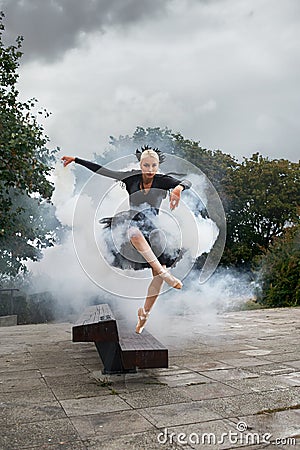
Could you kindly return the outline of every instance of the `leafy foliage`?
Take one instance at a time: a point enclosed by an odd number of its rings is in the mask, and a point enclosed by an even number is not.
[[[228,234],[227,244],[223,258],[224,263],[236,265],[250,265],[254,257],[264,252],[271,245],[273,238],[282,234],[287,224],[297,222],[299,215],[297,210],[300,196],[300,180],[299,163],[293,163],[287,160],[270,160],[256,153],[250,159],[244,158],[243,162],[235,167],[230,173],[224,186],[229,200],[226,211]]]
[[[260,261],[261,265],[260,274],[260,288],[258,292],[258,302],[263,305],[268,307],[289,306],[300,306],[300,222],[296,225],[286,229],[281,237],[276,238],[265,255]]]
[[[4,14],[0,11],[0,174],[0,274],[5,275],[16,275],[20,269],[25,269],[24,260],[29,259],[37,260],[40,256],[40,249],[53,243],[53,237],[49,227],[43,217],[43,213],[47,208],[46,200],[50,200],[53,188],[52,183],[48,180],[51,170],[49,166],[54,157],[55,152],[45,148],[48,140],[44,133],[43,127],[38,123],[36,116],[32,112],[37,102],[35,98],[25,102],[19,102],[17,86],[19,61],[21,57],[22,36],[16,39],[16,44],[5,47],[2,41],[2,37],[4,30],[3,20]],[[49,113],[45,111],[39,111],[47,117]]]

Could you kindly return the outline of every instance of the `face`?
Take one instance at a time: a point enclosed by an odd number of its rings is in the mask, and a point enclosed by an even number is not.
[[[153,178],[155,174],[156,174],[159,167],[159,162],[154,158],[150,156],[148,157],[146,157],[141,160],[140,165],[142,172],[142,174],[146,176],[148,178]]]

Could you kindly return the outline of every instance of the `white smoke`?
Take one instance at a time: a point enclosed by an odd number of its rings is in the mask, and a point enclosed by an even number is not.
[[[210,279],[203,284],[199,284],[199,277],[198,273],[193,273],[184,281],[182,290],[169,289],[166,293],[160,296],[151,312],[147,325],[147,330],[166,345],[172,349],[186,348],[186,343],[189,339],[192,344],[196,334],[201,335],[201,342],[205,345],[205,335],[218,335],[222,333],[223,321],[222,317],[225,312],[242,308],[248,300],[253,299],[253,293],[254,287],[250,281],[248,276],[231,270],[221,269],[215,272]],[[136,305],[124,298],[118,306],[130,327],[134,327],[136,319]]]
[[[42,260],[38,262],[29,262],[27,265],[33,276],[32,285],[32,290],[37,292],[46,291],[51,291],[60,304],[73,307],[79,311],[86,299],[99,293],[99,289],[88,279],[78,262],[75,251],[71,229],[73,220],[73,215],[78,196],[75,192],[75,178],[73,170],[64,168],[62,164],[57,162],[53,176],[55,187],[52,198],[52,200],[56,208],[56,215],[63,226],[70,227],[69,231],[65,235],[62,243],[53,247],[49,247],[44,250]],[[82,219],[82,235],[83,241],[85,241],[84,230],[84,222],[90,220],[92,216],[91,199],[86,197],[85,202],[85,210]]]

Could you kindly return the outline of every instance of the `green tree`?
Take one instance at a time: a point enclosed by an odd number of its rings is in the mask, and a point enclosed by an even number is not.
[[[300,178],[299,163],[293,163],[287,160],[281,159],[270,160],[257,153],[248,159],[244,158],[243,162],[231,170],[224,185],[229,200],[226,210],[228,237],[223,259],[223,263],[237,266],[250,265],[254,257],[264,252],[271,245],[273,238],[282,234],[287,224],[296,223],[299,217],[298,209],[300,194]]]
[[[110,141],[111,147],[102,157],[96,156],[100,164],[109,161],[115,158],[129,154],[134,154],[136,148],[146,144],[154,148],[158,148],[165,153],[177,156],[187,160],[203,171],[216,188],[224,202],[227,202],[226,193],[223,188],[223,181],[228,177],[228,171],[237,166],[237,161],[233,156],[224,153],[220,150],[209,150],[201,147],[200,142],[187,139],[183,137],[181,133],[175,133],[168,128],[152,127],[144,128],[138,126],[132,136],[119,136],[118,139],[112,136]]]
[[[300,306],[300,223],[284,230],[282,236],[276,238],[263,257],[260,258],[260,288],[258,292],[258,302],[265,306],[271,307],[292,306]]]
[[[37,260],[41,255],[40,250],[44,247],[53,244],[53,219],[50,226],[46,224],[44,213],[50,206],[47,202],[51,197],[53,186],[49,179],[51,170],[49,166],[54,157],[55,152],[45,148],[48,140],[44,133],[43,127],[39,124],[36,116],[33,112],[37,102],[34,98],[24,103],[19,100],[17,86],[19,61],[21,57],[22,37],[17,37],[15,45],[4,46],[2,38],[5,29],[3,22],[4,14],[0,11],[0,212],[0,275],[5,276],[15,276],[20,270],[25,269],[24,262],[28,259]],[[47,116],[48,114],[45,110],[39,112]]]

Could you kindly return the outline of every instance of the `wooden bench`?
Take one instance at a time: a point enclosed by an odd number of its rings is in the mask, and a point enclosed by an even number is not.
[[[73,342],[94,342],[104,366],[103,374],[136,372],[138,368],[168,368],[168,350],[145,329],[141,334],[136,334],[134,330],[129,330],[121,321],[117,322],[108,304],[101,304],[87,308],[72,329],[72,336]]]

